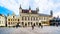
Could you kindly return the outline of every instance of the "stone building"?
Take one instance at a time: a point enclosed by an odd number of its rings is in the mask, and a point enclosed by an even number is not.
[[[1,14],[0,15],[0,26],[5,26],[5,22],[6,24],[5,20],[5,16]]]
[[[38,11],[39,13],[39,8],[36,8],[36,10],[31,10],[30,6],[29,9],[22,9],[21,5],[19,9],[20,20],[20,24],[22,24],[24,26],[32,26],[34,23],[36,27],[37,25],[38,27],[39,23],[42,23],[42,25],[50,25],[49,22],[50,19],[52,19],[53,13],[51,9],[50,15],[44,14],[39,14]]]
[[[13,15],[9,15],[8,13],[7,20],[7,26],[16,26],[18,22],[19,24],[20,20],[20,17],[15,15],[13,12]]]

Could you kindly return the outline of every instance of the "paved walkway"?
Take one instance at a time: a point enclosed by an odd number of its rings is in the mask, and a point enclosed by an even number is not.
[[[27,27],[23,28],[24,27],[14,28],[9,28],[5,27],[1,28],[0,26],[0,34],[60,34],[60,25],[59,27],[53,26],[45,26],[42,28],[36,27],[35,26],[33,31],[31,27]]]

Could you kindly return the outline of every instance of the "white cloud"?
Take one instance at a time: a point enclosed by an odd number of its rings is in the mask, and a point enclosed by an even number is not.
[[[17,16],[19,13],[19,8],[20,4],[24,7],[22,8],[26,8],[28,5],[28,0],[0,0],[0,5],[5,7],[6,8],[12,10]],[[18,2],[18,3],[17,4],[17,2]]]
[[[19,14],[17,13],[18,11],[18,6],[15,2],[14,0],[1,0],[0,2],[2,6],[3,6],[8,9],[13,11],[14,12],[16,13],[14,14]]]
[[[5,7],[13,11],[13,12],[15,12],[16,15],[18,15],[19,14],[19,6],[20,6],[20,3],[22,5],[22,8],[27,9],[29,8],[29,5],[31,1],[34,3],[31,3],[32,6],[31,8],[35,9],[36,7],[39,7],[40,13],[44,13],[44,12],[47,13],[47,10],[50,12],[50,10],[53,10],[54,11],[54,16],[56,16],[59,15],[60,16],[59,14],[60,13],[60,10],[58,10],[59,12],[56,11],[54,10],[57,10],[57,7],[60,7],[60,2],[58,2],[58,0],[34,0],[34,1],[31,0],[0,0],[0,5]],[[56,15],[55,15],[56,12]],[[57,2],[56,1],[57,1]],[[56,2],[56,3],[55,2]],[[32,4],[33,4],[33,5]]]
[[[53,16],[58,17],[59,16],[60,18],[60,11],[57,11],[57,13],[55,12]]]
[[[57,9],[58,5],[60,8],[60,3],[58,2],[59,3],[54,3],[54,0],[35,0],[34,2],[35,4],[34,5],[35,7],[39,7],[40,11],[40,13],[45,13],[43,12],[47,13],[46,9],[47,10],[50,12],[50,10],[58,10]],[[55,11],[54,11],[54,15],[55,17],[55,12],[57,12],[56,15],[56,16],[60,14],[57,13],[60,13],[60,12]],[[56,1],[57,1],[58,0],[56,0]]]
[[[35,0],[35,6],[34,4],[35,7],[39,7],[40,11],[43,12],[48,9],[51,9],[53,7],[53,3],[48,1],[49,0],[39,0],[37,1]],[[36,5],[37,5],[38,6],[36,6]]]

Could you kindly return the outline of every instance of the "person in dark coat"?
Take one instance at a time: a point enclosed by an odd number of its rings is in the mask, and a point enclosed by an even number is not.
[[[39,23],[39,28],[41,25],[41,23]]]
[[[58,23],[56,23],[57,28],[58,27]]]
[[[34,25],[32,25],[32,31],[34,29]]]
[[[16,28],[20,27],[19,26],[19,23],[17,23]]]
[[[39,25],[39,27],[43,28],[43,26],[40,22]]]

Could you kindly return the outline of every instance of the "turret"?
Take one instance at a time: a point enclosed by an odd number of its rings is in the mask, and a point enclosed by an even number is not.
[[[20,14],[22,12],[22,8],[20,4],[19,11]]]
[[[53,16],[53,12],[54,11],[50,10],[50,15]]]
[[[36,10],[38,14],[39,11],[39,8],[37,6]]]
[[[22,8],[20,4],[19,10],[19,14],[20,16],[22,12]]]
[[[31,13],[31,7],[29,5],[29,13]]]
[[[20,9],[22,9],[21,4],[19,8]]]
[[[31,10],[31,7],[29,5],[29,10]]]
[[[16,18],[14,17],[16,16],[14,12],[13,11],[12,18]]]

